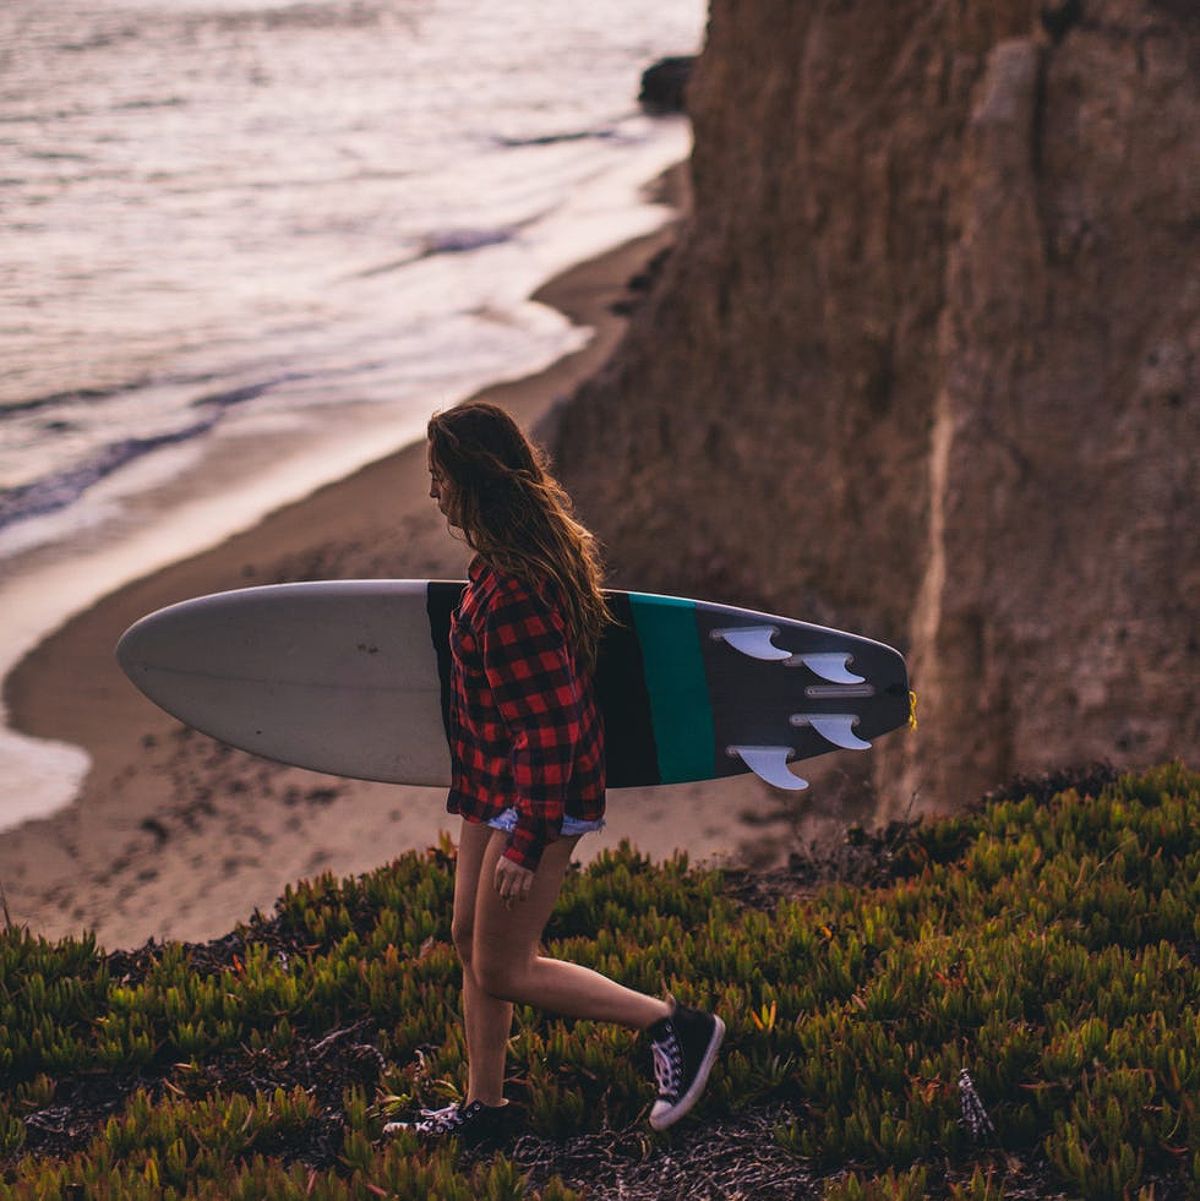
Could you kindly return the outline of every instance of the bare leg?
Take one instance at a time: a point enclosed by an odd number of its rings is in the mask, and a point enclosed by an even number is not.
[[[631,990],[584,966],[539,956],[539,940],[559,894],[577,838],[560,838],[546,847],[528,899],[507,909],[492,885],[496,862],[507,844],[506,835],[494,830],[481,859],[475,903],[474,944],[471,953],[474,977],[483,992],[494,1001],[529,1003],[566,1016],[618,1023],[633,1029],[644,1029],[673,1012],[668,1002]]]
[[[489,1105],[500,1105],[503,1100],[504,1067],[512,1017],[512,1003],[491,996],[480,988],[473,971],[474,916],[484,854],[494,830],[487,826],[464,821],[461,828],[456,868],[453,918],[453,936],[463,967],[462,1003],[468,1055],[468,1102],[480,1100]]]

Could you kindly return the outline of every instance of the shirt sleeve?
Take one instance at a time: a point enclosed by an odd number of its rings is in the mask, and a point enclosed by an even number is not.
[[[538,594],[518,584],[504,589],[489,608],[483,634],[483,666],[495,703],[512,741],[511,764],[516,796],[517,821],[504,856],[531,870],[536,870],[546,845],[560,835],[565,808],[565,798],[582,729],[581,717],[582,693],[562,623]]]

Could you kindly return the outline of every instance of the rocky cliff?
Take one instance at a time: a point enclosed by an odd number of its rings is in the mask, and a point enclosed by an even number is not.
[[[707,42],[688,92],[696,139],[691,165],[694,205],[674,253],[610,365],[555,415],[554,456],[584,515],[606,541],[616,580],[750,604],[868,633],[906,651],[920,699],[920,733],[891,736],[866,758],[886,817],[919,791],[924,807],[949,808],[1016,772],[1087,759],[1137,763],[1200,751],[1200,470],[1200,9],[1190,0],[990,0],[762,0],[753,6],[713,0]]]

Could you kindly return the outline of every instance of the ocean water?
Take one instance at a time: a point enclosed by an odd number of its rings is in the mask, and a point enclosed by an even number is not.
[[[595,0],[586,6],[543,0],[5,0],[0,9],[0,674],[59,622],[119,584],[250,524],[268,510],[419,436],[429,414],[495,379],[525,375],[578,346],[588,335],[527,297],[558,270],[659,225],[669,215],[646,199],[644,186],[691,148],[685,120],[647,118],[635,104],[640,72],[660,56],[699,50],[705,14],[704,0]],[[77,749],[34,742],[0,733],[0,828],[68,801],[87,763]]]

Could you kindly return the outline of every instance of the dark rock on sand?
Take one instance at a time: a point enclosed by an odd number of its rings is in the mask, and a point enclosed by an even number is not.
[[[685,111],[686,89],[695,61],[695,56],[675,56],[662,59],[643,73],[639,102],[646,111],[656,114],[677,113]]]

